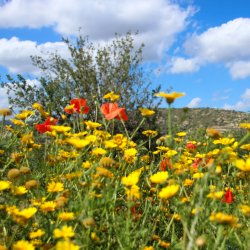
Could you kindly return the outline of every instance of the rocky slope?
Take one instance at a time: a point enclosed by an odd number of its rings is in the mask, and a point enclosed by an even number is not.
[[[223,132],[225,131],[238,130],[239,128],[239,124],[245,122],[250,124],[250,113],[245,112],[241,112],[230,110],[217,109],[207,108],[182,108],[180,109],[172,109],[172,122],[173,126],[177,127],[179,131],[183,130],[184,131],[194,129],[212,127]],[[158,125],[164,131],[166,127],[167,113],[167,109],[160,109],[158,114],[157,121]]]

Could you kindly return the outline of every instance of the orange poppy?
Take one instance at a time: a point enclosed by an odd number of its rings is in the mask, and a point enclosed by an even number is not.
[[[119,120],[123,119],[121,120],[127,121],[128,119],[127,115],[125,111],[125,108],[119,108],[118,104],[116,102],[114,103],[106,103],[102,104],[101,108],[100,108],[103,115],[104,115],[105,119],[110,120],[115,118]]]
[[[56,125],[56,124],[58,120],[59,119],[56,119],[52,117],[48,117],[45,121],[45,122],[41,124],[37,124],[35,125],[35,129],[39,131],[40,133],[44,133],[48,131],[51,131],[50,125]]]
[[[66,107],[64,108],[66,109],[64,109],[66,113],[71,114],[76,113],[87,114],[89,112],[90,108],[91,107],[87,106],[86,100],[82,98],[75,98],[70,101],[70,105]]]

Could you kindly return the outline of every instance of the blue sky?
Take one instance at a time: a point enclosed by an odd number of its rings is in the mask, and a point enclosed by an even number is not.
[[[38,84],[34,79],[39,73],[31,64],[30,55],[40,54],[44,51],[57,52],[67,57],[67,50],[61,41],[62,36],[73,37],[79,33],[79,26],[83,35],[87,35],[96,44],[104,44],[112,40],[116,32],[123,34],[128,31],[139,31],[139,35],[135,39],[136,44],[145,43],[144,58],[148,70],[152,70],[152,78],[155,84],[161,84],[163,92],[171,88],[175,91],[185,92],[186,96],[176,101],[175,107],[206,107],[232,109],[250,112],[250,0],[126,0],[122,1],[114,0],[12,0],[6,1],[0,0],[0,73],[3,79],[6,73],[14,74],[19,73],[29,76],[31,84]],[[8,106],[6,91],[1,88],[0,97],[0,107]]]

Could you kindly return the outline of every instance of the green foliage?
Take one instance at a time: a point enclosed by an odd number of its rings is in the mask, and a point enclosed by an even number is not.
[[[159,87],[152,89],[151,84],[148,77],[143,70],[142,58],[143,44],[137,49],[134,48],[134,40],[132,34],[128,33],[124,37],[116,35],[115,39],[108,45],[101,47],[95,47],[94,44],[87,39],[80,36],[74,40],[63,38],[63,42],[66,44],[69,54],[69,58],[65,58],[56,53],[49,54],[49,57],[31,56],[34,65],[41,71],[40,86],[30,86],[24,78],[20,75],[15,79],[8,75],[8,83],[2,83],[7,89],[9,96],[9,103],[15,108],[25,109],[32,105],[34,102],[38,102],[45,106],[48,111],[53,115],[59,117],[62,113],[64,107],[69,104],[69,101],[74,98],[81,97],[86,99],[89,106],[94,107],[95,101],[102,103],[104,94],[113,91],[121,96],[119,103],[120,106],[124,106],[129,111],[135,111],[139,107],[146,107],[155,108],[159,106],[159,102],[154,97],[154,93],[159,91]],[[131,121],[137,118],[137,114],[132,114]],[[92,110],[92,117],[94,114],[94,110]]]

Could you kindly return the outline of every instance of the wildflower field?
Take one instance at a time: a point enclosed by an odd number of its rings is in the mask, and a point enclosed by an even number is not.
[[[140,128],[149,116],[153,116],[155,111],[140,107],[141,121],[133,131],[126,130],[126,121],[130,118],[125,107],[118,107],[119,96],[112,92],[104,96],[103,103],[90,108],[84,98],[74,98],[65,109],[59,121],[57,117],[52,117],[40,103],[34,103],[31,109],[22,111],[11,120],[14,125],[5,125],[5,117],[11,114],[9,109],[0,109],[2,124],[0,128],[0,249],[28,250],[39,249],[75,250],[80,249],[130,249],[143,250],[166,249],[250,249],[250,139],[250,123],[244,123],[239,125],[246,135],[239,140],[229,135],[223,135],[218,131],[208,127],[205,137],[193,138],[191,134],[181,131],[173,131],[171,121],[171,104],[184,93],[156,93],[157,97],[166,99],[168,105],[167,134],[162,134],[161,131],[147,130],[142,132],[143,140],[133,140]],[[91,109],[96,111],[96,119],[88,120],[88,114]],[[115,133],[114,126],[119,126],[121,133]]]

